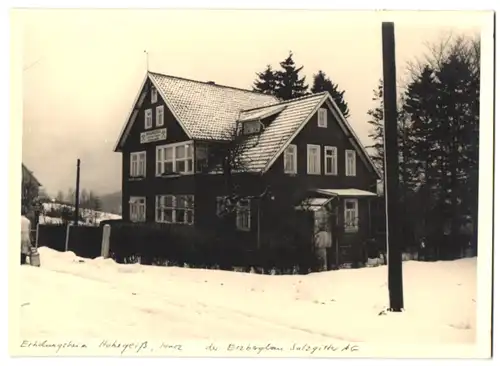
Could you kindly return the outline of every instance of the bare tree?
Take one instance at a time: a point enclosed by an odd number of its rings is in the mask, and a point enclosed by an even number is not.
[[[226,195],[218,216],[224,216],[235,211],[238,207],[238,203],[243,199],[262,199],[270,192],[268,187],[260,194],[252,197],[243,195],[239,186],[234,181],[234,174],[248,172],[248,168],[252,161],[251,157],[247,153],[248,150],[258,145],[262,131],[258,133],[246,136],[243,132],[243,123],[237,122],[234,126],[226,131],[223,141],[211,145],[207,147],[207,162],[201,170],[208,173],[218,173],[224,176]],[[261,123],[262,130],[266,127]]]
[[[448,32],[442,35],[441,39],[437,42],[424,42],[427,50],[424,54],[417,57],[407,63],[406,68],[407,74],[411,80],[417,79],[423,72],[427,66],[434,70],[438,70],[442,68],[443,64],[453,55],[468,63],[475,72],[479,73],[480,67],[480,35],[469,36]],[[404,84],[409,81],[407,79]]]

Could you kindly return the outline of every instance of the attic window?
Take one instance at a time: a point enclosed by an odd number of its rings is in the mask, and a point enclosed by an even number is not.
[[[324,108],[320,108],[318,111],[318,127],[325,128],[327,127],[327,110]]]
[[[248,135],[258,133],[261,131],[261,122],[257,120],[258,121],[252,121],[244,122],[243,125],[243,133],[244,135]]]
[[[158,95],[157,90],[155,87],[152,87],[151,90],[151,103],[156,103],[158,99]]]

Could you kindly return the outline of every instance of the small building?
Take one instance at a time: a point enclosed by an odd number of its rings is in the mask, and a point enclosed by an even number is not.
[[[38,222],[38,214],[35,212],[40,209],[37,199],[40,193],[40,189],[42,186],[38,179],[35,176],[32,171],[29,170],[23,162],[22,165],[22,173],[21,196],[21,202],[22,208],[26,215],[30,220],[32,224],[32,228],[34,228]]]
[[[311,219],[311,238],[320,223],[325,223],[332,234],[334,244],[330,251],[331,263],[351,261],[362,251],[362,245],[371,234],[370,199],[377,196],[377,184],[380,174],[353,130],[329,94],[324,92],[286,101],[282,101],[273,96],[217,84],[148,72],[139,90],[114,150],[122,154],[122,216],[125,221],[139,221],[211,227],[219,220],[224,208],[234,203],[234,217],[232,227],[249,246],[260,246],[269,241],[270,233],[284,220],[288,220],[287,212],[303,213],[305,220]]]

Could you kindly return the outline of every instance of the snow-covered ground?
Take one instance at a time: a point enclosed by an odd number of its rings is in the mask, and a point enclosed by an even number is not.
[[[405,312],[380,314],[388,306],[387,267],[349,269],[304,275],[277,276],[186,268],[145,266],[140,264],[120,265],[109,259],[98,258],[94,260],[80,259],[70,252],[62,253],[44,247],[40,249],[42,267],[21,266],[20,275],[20,336],[24,339],[60,338],[91,339],[115,339],[119,337],[157,339],[164,341],[193,340],[269,341],[352,342],[443,345],[453,343],[475,343],[476,325],[476,257],[447,262],[424,262],[408,261],[403,263],[405,303]]]

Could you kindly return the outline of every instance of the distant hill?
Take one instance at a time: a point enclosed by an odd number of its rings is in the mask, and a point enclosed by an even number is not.
[[[121,214],[121,212],[122,196],[121,191],[117,192],[116,192],[100,196],[101,200],[102,211],[118,214]]]

